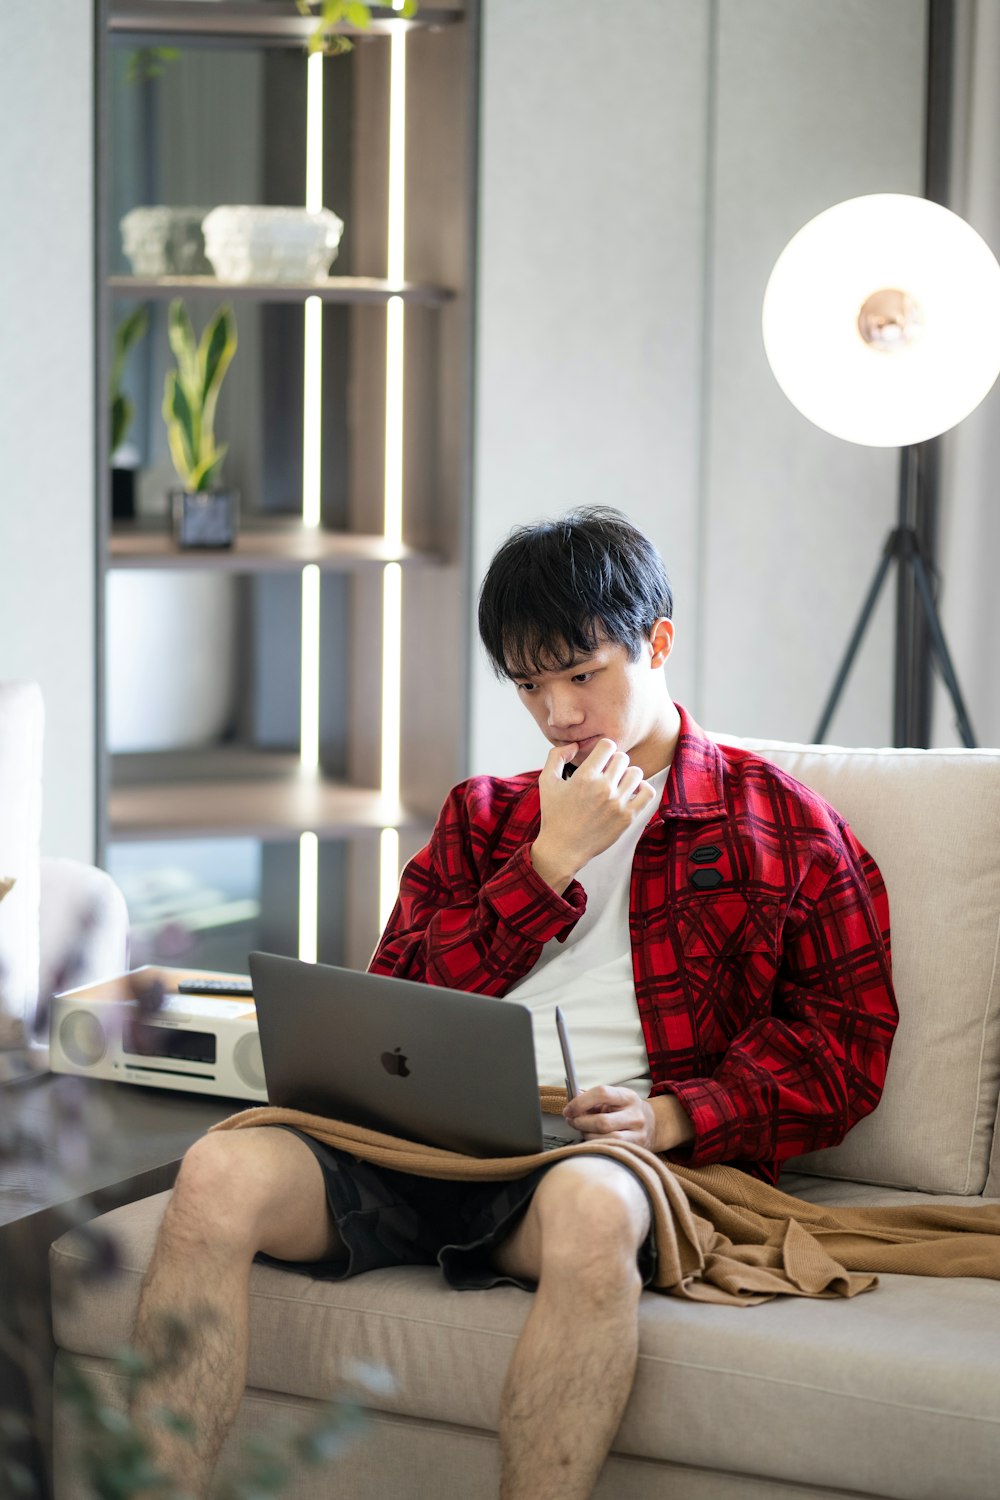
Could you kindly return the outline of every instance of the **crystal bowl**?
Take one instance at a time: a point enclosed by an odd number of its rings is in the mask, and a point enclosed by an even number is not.
[[[298,208],[239,205],[224,205],[215,208],[205,216],[202,224],[206,253],[219,279],[231,282],[317,281],[323,279],[336,256],[344,225],[338,216],[326,209],[313,212]]]
[[[211,274],[211,267],[206,259],[202,223],[207,210],[203,207],[179,207],[156,205],[133,208],[120,221],[123,248],[136,276],[151,277],[176,274],[181,275]]]

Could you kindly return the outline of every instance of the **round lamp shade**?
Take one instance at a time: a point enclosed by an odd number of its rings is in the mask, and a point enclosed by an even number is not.
[[[1000,372],[1000,266],[986,243],[963,219],[937,204],[909,195],[881,194],[847,200],[817,215],[793,237],[774,265],[765,293],[762,316],[764,346],[774,375],[791,403],[817,426],[845,440],[871,446],[900,446],[922,441],[950,429],[971,412],[987,394]]]

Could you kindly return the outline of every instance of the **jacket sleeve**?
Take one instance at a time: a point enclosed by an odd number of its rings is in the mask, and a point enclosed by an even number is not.
[[[682,1102],[696,1130],[693,1144],[677,1156],[689,1165],[739,1161],[775,1164],[799,1154],[839,1143],[853,1124],[873,1110],[881,1095],[898,1014],[891,981],[888,898],[878,867],[845,825],[837,857],[806,880],[786,916],[780,962],[769,1015],[759,1017],[734,1037],[710,1078],[658,1082],[652,1093],[673,1092]]]
[[[565,938],[586,907],[586,894],[576,881],[560,897],[536,872],[530,860],[530,841],[520,845],[506,862],[494,868],[489,852],[489,811],[478,803],[475,781],[454,789],[442,810],[429,844],[410,861],[403,872],[398,899],[369,966],[370,972],[412,979],[439,986],[489,995],[502,995],[533,967],[545,942]]]

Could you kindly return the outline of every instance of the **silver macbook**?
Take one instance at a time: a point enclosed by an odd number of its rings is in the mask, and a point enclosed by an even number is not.
[[[356,1123],[420,1142],[477,1156],[523,1155],[578,1141],[581,1137],[561,1115],[543,1115],[540,1111],[531,1018],[523,1004],[256,952],[249,959],[269,1103]]]

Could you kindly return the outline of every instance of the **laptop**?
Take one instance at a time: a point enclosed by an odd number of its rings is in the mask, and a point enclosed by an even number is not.
[[[334,1118],[469,1155],[484,1156],[526,1155],[580,1141],[581,1135],[560,1115],[543,1115],[540,1109],[531,1018],[527,1008],[518,1003],[254,951],[249,958],[269,1103]]]

